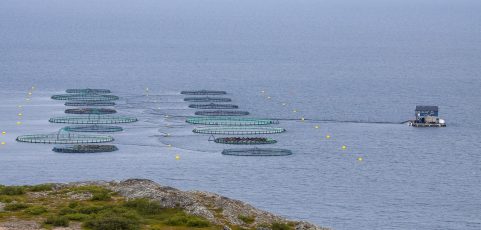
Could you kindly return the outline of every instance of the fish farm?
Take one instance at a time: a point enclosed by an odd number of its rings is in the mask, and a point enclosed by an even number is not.
[[[196,91],[181,91],[181,94],[188,95],[223,95],[227,94],[226,91],[222,91],[208,90],[198,90]]]
[[[79,125],[75,126],[67,126],[63,128],[64,131],[73,132],[97,132],[101,133],[108,132],[119,132],[123,131],[123,128],[119,126],[115,126],[97,125]]]
[[[67,146],[57,146],[52,149],[52,151],[62,153],[92,153],[107,152],[111,152],[119,150],[116,146],[112,145],[69,145]]]
[[[233,135],[244,135],[265,134],[275,134],[285,132],[286,130],[282,128],[270,127],[256,127],[258,126],[250,127],[238,127],[235,126],[231,127],[204,127],[196,128],[192,131],[195,133],[208,134]]]
[[[25,135],[17,137],[16,141],[21,142],[31,143],[54,144],[73,144],[94,143],[101,143],[110,142],[114,140],[114,138],[110,136],[102,135],[80,135],[68,133],[69,134],[52,133],[54,134],[47,134]]]
[[[237,148],[235,149],[226,149],[222,151],[223,156],[224,155],[241,156],[283,156],[292,155],[292,151],[290,150],[285,149],[267,148]]]
[[[215,138],[214,142],[216,143],[227,144],[247,145],[267,144],[273,144],[278,142],[274,139],[262,137],[224,137],[222,138]]]
[[[109,101],[118,100],[119,98],[118,96],[112,95],[91,94],[61,94],[59,95],[54,95],[50,98],[56,100],[61,100],[80,101]]]
[[[107,101],[67,101],[66,103],[65,101],[65,106],[114,106],[116,105],[115,102]]]
[[[189,105],[189,108],[204,109],[238,109],[238,107],[237,105],[229,104],[219,104],[212,103],[208,104],[193,104]]]
[[[66,93],[85,94],[107,94],[111,93],[111,91],[107,89],[91,89],[88,88],[84,89],[68,89],[67,88]]]
[[[97,115],[91,115],[87,116],[66,116],[50,118],[48,122],[55,123],[80,124],[109,124],[126,123],[130,123],[138,121],[138,119],[134,117],[122,116]]]
[[[65,113],[70,114],[110,114],[117,113],[117,111],[113,109],[103,108],[77,108],[73,109],[67,109],[66,108]]]
[[[186,119],[186,122],[192,124],[211,125],[234,126],[243,126],[262,125],[279,124],[279,120],[267,119],[250,118],[236,117],[227,117],[229,116],[216,117],[210,116],[212,117],[190,117]]]
[[[184,101],[191,102],[229,102],[233,101],[229,98],[215,97],[188,97],[184,98]]]
[[[206,116],[245,116],[250,114],[249,112],[245,111],[241,111],[233,110],[235,111],[225,110],[211,110],[209,111],[199,111],[195,112],[195,115]]]

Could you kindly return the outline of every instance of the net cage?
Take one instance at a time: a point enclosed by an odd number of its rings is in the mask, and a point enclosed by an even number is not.
[[[237,148],[235,149],[224,149],[222,152],[223,155],[244,156],[284,156],[291,155],[293,154],[291,150],[286,149],[270,148]]]
[[[110,142],[114,140],[114,138],[110,136],[104,135],[83,135],[68,133],[55,133],[51,134],[47,134],[25,135],[20,136],[15,139],[19,142],[33,143],[54,144],[73,144],[94,143],[101,143]]]
[[[228,144],[247,145],[267,144],[274,144],[278,142],[274,139],[262,137],[223,137],[221,138],[215,138],[214,141],[215,143]]]
[[[114,109],[102,108],[77,108],[73,109],[67,109],[66,108],[65,113],[70,114],[111,114],[116,113],[118,112]]]
[[[181,94],[188,95],[224,95],[228,93],[225,91],[207,90],[195,90],[193,91],[181,91]]]
[[[209,117],[190,117],[186,119],[186,122],[191,124],[210,125],[234,126],[243,126],[262,125],[279,124],[279,120],[267,119],[254,118],[234,117],[224,116],[218,117],[213,116]]]
[[[255,126],[251,127],[239,127],[233,126],[231,127],[203,127],[195,128],[193,131],[194,133],[207,134],[232,135],[247,135],[268,134],[274,134],[281,133],[286,131],[284,128],[270,127]]]
[[[64,146],[55,146],[52,150],[52,151],[62,153],[91,153],[110,152],[117,151],[118,149],[116,146],[112,145],[66,145]]]
[[[126,123],[130,123],[138,121],[138,119],[134,117],[122,116],[99,115],[90,115],[86,116],[66,116],[50,118],[48,122],[55,123],[80,124],[109,124]]]
[[[108,94],[112,92],[108,89],[94,89],[86,88],[84,89],[68,89],[67,88],[66,93],[85,94]]]
[[[249,112],[245,111],[241,111],[233,110],[235,111],[227,110],[210,110],[208,111],[199,111],[195,112],[195,115],[206,116],[245,116],[250,114]]]
[[[219,104],[212,103],[208,104],[191,104],[190,103],[189,108],[204,109],[238,109],[238,107],[237,105],[229,104]]]
[[[113,95],[93,94],[60,94],[58,95],[54,95],[50,98],[56,100],[61,100],[80,101],[110,101],[117,100],[120,98],[117,96]]]
[[[229,102],[233,101],[229,98],[217,97],[188,97],[184,98],[184,101],[191,102]]]
[[[100,133],[107,132],[118,132],[123,131],[123,128],[119,126],[96,125],[77,125],[75,126],[67,126],[63,128],[64,131],[71,132],[102,132]]]
[[[67,101],[66,103],[65,101],[65,106],[114,106],[116,105],[115,102],[107,101]]]

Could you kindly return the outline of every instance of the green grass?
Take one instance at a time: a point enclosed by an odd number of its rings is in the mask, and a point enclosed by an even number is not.
[[[53,184],[39,184],[41,185],[27,186],[27,190],[33,192],[34,192],[51,191],[53,188]]]
[[[69,220],[67,217],[61,216],[49,216],[44,222],[44,224],[49,225],[51,225],[57,227],[68,227],[69,225]]]
[[[45,207],[41,206],[32,206],[27,208],[23,211],[27,214],[32,215],[39,215],[43,214],[47,212],[47,209]]]
[[[8,196],[17,195],[21,195],[25,194],[25,187],[21,186],[4,186],[0,187],[0,195],[10,195]]]
[[[7,211],[17,211],[25,209],[29,207],[29,205],[22,203],[10,203],[6,205],[5,204],[4,210]]]
[[[255,221],[255,217],[251,216],[249,216],[239,215],[238,218],[239,219],[243,221],[244,223],[249,224],[253,223]]]

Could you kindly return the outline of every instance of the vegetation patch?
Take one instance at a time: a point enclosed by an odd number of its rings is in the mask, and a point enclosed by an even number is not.
[[[238,218],[239,219],[243,221],[244,223],[249,224],[253,223],[255,221],[255,217],[251,216],[249,216],[239,215]]]

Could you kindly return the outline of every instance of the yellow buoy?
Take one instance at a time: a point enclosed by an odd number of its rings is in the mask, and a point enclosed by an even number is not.
[[[347,148],[347,146],[343,145],[341,148],[344,150],[348,149]]]
[[[270,95],[269,97],[268,95],[267,99],[271,99]]]
[[[301,121],[305,121],[305,118],[303,117],[301,117]]]
[[[294,109],[293,112],[296,113],[297,113],[297,110]]]
[[[5,145],[7,143],[5,142],[1,142],[1,145]]]
[[[357,160],[359,161],[363,161],[363,158],[362,157],[358,157]]]
[[[176,160],[180,160],[180,156],[178,155],[176,155],[175,158]]]
[[[30,101],[30,98],[27,98],[24,100],[29,101]]]
[[[20,108],[24,107],[21,105],[16,106],[19,108]]]
[[[3,130],[2,135],[6,135],[6,132],[4,131]]]
[[[318,125],[314,126],[316,129],[319,129],[320,127],[321,126]]]
[[[18,116],[23,116],[23,114],[22,113],[18,113]]]
[[[265,93],[264,89],[263,91],[262,89],[261,93]]]
[[[163,116],[166,118],[167,118],[170,116],[168,115]]]
[[[167,147],[172,147],[172,145],[171,144],[167,144]]]
[[[330,135],[325,135],[327,136],[324,138],[329,139],[332,137]]]
[[[283,107],[284,106],[288,105],[286,103],[282,103]]]
[[[21,125],[23,123],[19,121],[16,122],[17,125]]]

